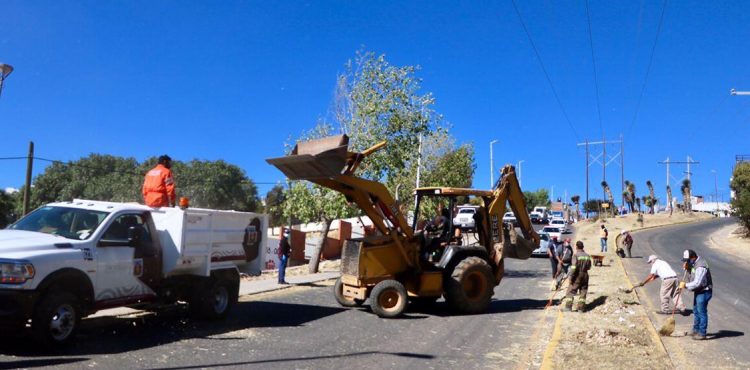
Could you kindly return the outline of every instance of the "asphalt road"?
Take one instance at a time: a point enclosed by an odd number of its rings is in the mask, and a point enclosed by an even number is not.
[[[285,290],[243,298],[227,320],[219,322],[200,322],[189,319],[184,310],[177,309],[157,314],[145,313],[136,317],[108,317],[85,320],[78,340],[70,348],[54,353],[40,353],[23,337],[0,339],[0,368],[55,366],[61,368],[202,368],[211,367],[234,368],[287,368],[306,369],[335,368],[395,369],[410,368],[537,368],[544,348],[542,337],[550,335],[552,319],[544,309],[549,297],[549,264],[547,259],[506,260],[506,276],[497,288],[488,312],[479,315],[455,316],[442,300],[425,309],[412,309],[401,319],[380,319],[366,308],[346,309],[339,307],[333,298],[330,285],[300,286]]]
[[[649,230],[634,233],[634,258],[623,260],[632,282],[636,283],[643,280],[649,272],[650,265],[646,264],[646,258],[651,254],[655,254],[669,263],[679,275],[683,273],[681,259],[683,249],[694,249],[698,255],[706,259],[711,270],[714,283],[714,294],[708,306],[709,317],[708,332],[708,341],[693,341],[686,337],[676,338],[664,338],[664,342],[677,368],[701,367],[712,368],[725,366],[747,368],[750,364],[750,338],[746,335],[750,334],[750,274],[748,274],[748,261],[742,261],[733,256],[722,253],[720,246],[712,246],[707,238],[714,231],[734,221],[729,218]],[[639,295],[647,306],[652,321],[658,329],[667,317],[653,313],[659,306],[659,280],[644,287],[645,291]],[[677,328],[674,335],[679,335],[692,330],[693,316],[685,317],[676,315]],[[690,291],[682,295],[687,307],[692,308],[693,295]]]

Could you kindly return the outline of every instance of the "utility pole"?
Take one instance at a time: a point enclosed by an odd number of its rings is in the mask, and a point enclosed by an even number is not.
[[[29,211],[29,204],[31,192],[31,186],[32,172],[34,152],[34,143],[30,141],[29,146],[29,150],[27,159],[27,163],[26,178],[23,197],[23,215],[26,215]]]
[[[621,156],[620,161],[621,167],[620,165],[621,171],[621,194],[624,194],[625,189],[624,180],[624,143],[623,136],[621,133],[620,138],[620,150]],[[621,206],[624,207],[625,200],[624,196],[621,196]]]
[[[422,148],[422,134],[420,134],[419,137],[418,157],[417,164],[417,169],[416,180],[415,189],[420,187],[421,166]],[[415,192],[414,204],[414,208],[416,211],[417,205],[417,200],[418,198]]]
[[[493,189],[494,185],[494,173],[493,152],[493,145],[499,141],[497,140],[494,140],[490,141],[490,178],[491,182],[490,189]]]
[[[522,187],[522,170],[521,166],[522,164],[525,160],[519,160],[518,163],[517,168],[518,166],[518,175],[519,187],[523,188]]]
[[[583,204],[587,204],[589,200],[589,151],[588,140],[586,140],[585,145],[585,153],[586,159],[585,163],[586,163],[585,169],[586,175],[586,203]],[[587,220],[589,216],[588,208],[585,207],[586,216]]]
[[[690,166],[692,164],[699,164],[700,162],[693,160],[688,154],[687,161],[672,161],[669,157],[664,161],[656,163],[661,164],[666,164],[666,174],[667,186],[669,186],[671,177],[670,172],[670,164],[687,164],[687,179],[690,180],[690,173],[691,175]],[[668,200],[671,202],[671,199]]]
[[[623,165],[623,151],[622,153],[623,144],[622,135],[620,140],[604,140],[596,142],[591,142],[587,140],[583,143],[577,143],[577,146],[586,146],[586,156],[587,196],[587,202],[588,200],[588,191],[589,173],[588,168],[595,163],[601,164],[603,168],[603,177],[602,181],[606,181],[606,167],[614,162],[622,167]],[[607,145],[611,145],[614,144],[621,144],[620,146],[621,150],[613,155],[608,155],[606,149]],[[592,145],[601,145],[602,149],[601,153],[595,156],[590,154],[589,147]],[[621,171],[621,183],[624,183],[624,171]],[[603,193],[603,199],[607,200],[607,195]]]

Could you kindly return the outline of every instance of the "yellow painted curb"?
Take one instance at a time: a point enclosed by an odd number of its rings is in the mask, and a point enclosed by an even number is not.
[[[558,313],[555,324],[552,336],[543,355],[542,363],[541,364],[540,369],[545,370],[553,369],[554,361],[554,353],[559,343],[561,336],[561,326],[563,315],[562,311],[558,311]]]

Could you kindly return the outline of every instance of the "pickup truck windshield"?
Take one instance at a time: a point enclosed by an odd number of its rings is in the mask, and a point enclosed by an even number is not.
[[[69,239],[80,240],[88,239],[108,214],[107,212],[73,208],[45,206],[34,211],[21,219],[9,227],[9,229],[40,232],[54,235],[58,235]]]

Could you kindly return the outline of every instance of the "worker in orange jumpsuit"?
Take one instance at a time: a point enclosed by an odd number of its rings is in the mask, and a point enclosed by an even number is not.
[[[175,186],[171,169],[171,158],[165,154],[159,157],[157,166],[150,170],[146,175],[142,191],[145,204],[151,207],[156,207],[175,206],[176,200]]]

